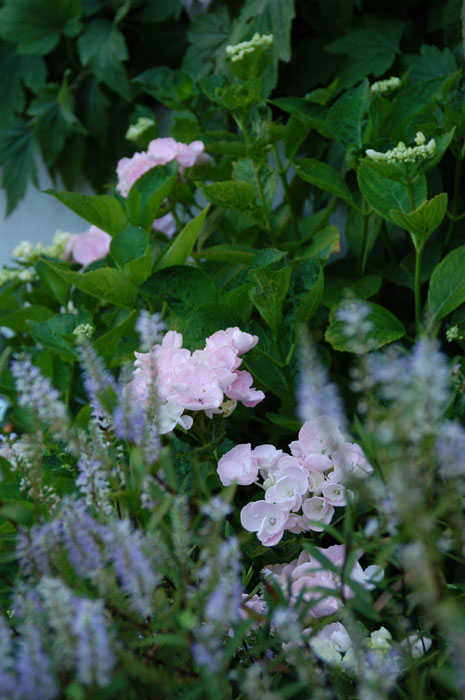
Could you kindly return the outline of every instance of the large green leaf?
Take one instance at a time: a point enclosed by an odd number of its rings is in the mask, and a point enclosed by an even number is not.
[[[120,95],[124,100],[131,100],[131,88],[123,62],[128,59],[128,53],[124,36],[110,20],[99,18],[90,21],[84,33],[79,37],[78,48],[81,61],[84,66],[89,66],[97,79],[105,84]]]
[[[59,354],[63,359],[73,361],[78,359],[78,355],[72,343],[66,336],[70,336],[78,325],[91,322],[91,316],[86,310],[82,310],[77,314],[57,314],[41,322],[35,321],[29,321],[31,336],[45,348]]]
[[[346,149],[352,147],[362,148],[364,128],[367,120],[366,116],[370,102],[370,92],[368,83],[366,80],[357,87],[347,91],[333,104],[329,110],[327,118],[327,124],[334,138],[338,140]]]
[[[219,330],[223,330],[227,328],[241,325],[241,316],[229,307],[219,303],[207,303],[194,310],[188,318],[182,328],[183,333],[186,345],[192,348],[199,348],[205,346],[205,338]]]
[[[406,131],[416,116],[427,107],[433,107],[437,100],[440,98],[445,87],[450,80],[450,76],[440,76],[426,81],[413,83],[410,87],[400,93],[395,100],[391,128],[391,135],[394,140],[403,139],[406,135]]]
[[[421,248],[432,233],[436,230],[443,220],[447,210],[448,196],[446,193],[442,193],[425,202],[413,211],[407,214],[397,209],[390,210],[391,220],[411,234],[415,246],[417,250]]]
[[[127,220],[126,215],[122,206],[116,198],[106,195],[83,195],[70,192],[59,192],[52,190],[46,190],[45,192],[55,197],[70,209],[90,223],[114,236],[121,232],[127,225]]]
[[[174,238],[170,244],[156,263],[155,270],[159,270],[176,265],[182,265],[186,263],[192,252],[203,225],[210,206],[208,206],[196,217],[185,226]]]
[[[225,58],[224,50],[230,39],[230,21],[226,5],[221,5],[212,12],[201,13],[191,22],[188,32],[188,37],[191,44],[185,53],[183,61],[183,67],[198,74],[204,75],[220,68]]]
[[[292,269],[288,266],[274,271],[270,267],[250,270],[249,275],[255,285],[249,292],[250,298],[263,318],[270,328],[274,336],[276,336],[282,320],[282,307],[289,287]]]
[[[44,60],[38,56],[24,56],[17,53],[12,45],[2,41],[0,45],[0,74],[9,77],[4,82],[2,88],[2,98],[0,102],[0,120],[3,121],[11,116],[16,112],[21,114],[25,101],[23,83],[35,91],[42,86],[46,77],[46,68]]]
[[[2,180],[2,185],[6,191],[7,199],[7,216],[15,208],[18,202],[24,195],[29,178],[37,185],[37,178],[35,160],[36,149],[31,125],[19,117],[14,118],[0,126],[0,163],[3,167]]]
[[[295,161],[295,168],[298,175],[304,180],[344,200],[352,206],[354,206],[351,193],[349,189],[340,175],[333,167],[324,162],[309,158],[303,158]]]
[[[340,86],[349,87],[370,74],[380,76],[390,68],[399,49],[399,43],[405,24],[399,20],[377,17],[369,21],[367,27],[359,29],[349,29],[348,33],[332,42],[324,48],[327,52],[344,54],[349,58],[343,66],[340,76]]]
[[[406,55],[405,58],[412,70],[412,77],[417,81],[425,81],[434,78],[455,73],[458,69],[457,61],[451,50],[447,47],[443,50],[436,46],[423,44],[420,48],[420,55]]]
[[[448,254],[437,266],[432,273],[428,291],[427,304],[429,309],[433,315],[434,320],[440,320],[463,303],[465,300],[465,246],[461,246]]]
[[[104,267],[97,270],[81,273],[75,272],[68,269],[63,265],[44,259],[44,262],[53,269],[66,281],[90,295],[116,305],[131,308],[136,298],[137,293],[137,289],[123,273],[116,269]]]
[[[361,163],[358,173],[358,181],[361,192],[373,208],[377,212],[387,220],[396,223],[391,216],[391,210],[398,209],[402,212],[410,213],[412,209],[407,185],[400,181],[385,176],[387,173],[393,177],[400,177],[398,169],[393,165],[389,171],[384,164],[365,160]],[[427,184],[425,174],[418,176],[412,187],[415,210],[426,200],[427,192]]]
[[[326,123],[327,112],[327,108],[321,105],[308,102],[301,98],[293,97],[284,97],[272,100],[270,102],[299,120],[309,127],[314,129],[324,136],[330,137],[331,132]]]
[[[371,330],[367,332],[367,340],[374,348],[378,348],[384,345],[400,338],[405,334],[405,329],[402,323],[389,311],[383,307],[368,301],[362,301],[363,305],[369,308],[369,312],[365,320],[370,322],[372,326]],[[338,318],[338,313],[342,305],[339,304],[331,310],[329,325],[325,333],[325,340],[336,350],[341,351],[356,352],[360,351],[353,344],[353,338],[346,335],[345,330],[345,323]],[[347,302],[341,302],[343,306]]]
[[[158,271],[148,279],[140,289],[141,294],[158,304],[161,300],[166,301],[170,309],[177,315],[184,317],[189,317],[195,309],[207,303],[214,302],[217,297],[216,288],[210,276],[199,268],[183,265],[176,265]]]
[[[0,325],[14,330],[18,332],[24,332],[28,331],[28,321],[44,321],[53,316],[53,312],[46,307],[37,305],[32,305],[28,307],[16,309],[12,312],[5,311],[0,313]]]
[[[247,182],[235,181],[232,180],[213,183],[201,188],[206,198],[215,205],[229,208],[246,213],[245,212],[249,211],[255,200],[255,193],[253,185]]]
[[[45,54],[54,49],[62,33],[72,38],[79,32],[82,26],[79,20],[81,15],[81,5],[80,0],[5,0],[4,6],[0,11],[0,36],[8,41],[18,43],[18,52],[25,54]]]
[[[126,318],[111,328],[95,340],[93,341],[93,345],[96,352],[107,361],[111,363],[122,337],[125,333],[134,323],[137,313],[136,311],[129,312],[125,311],[120,311],[119,318],[120,314],[126,314]]]
[[[295,326],[296,332],[300,324],[305,324],[309,322],[316,312],[323,296],[324,282],[323,268],[318,260],[314,259],[310,259],[301,263],[293,270],[291,282],[289,290],[289,296],[292,303],[292,311],[287,315],[292,317],[292,322]]]
[[[135,284],[141,284],[148,278],[151,272],[152,264],[152,257],[149,242],[149,236],[145,230],[139,227],[128,226],[119,234],[112,239],[110,246],[110,253],[117,266],[124,270]]]
[[[157,166],[148,171],[133,184],[128,194],[127,201],[127,211],[132,223],[137,226],[141,226],[150,232],[154,220],[163,201],[170,193],[176,181],[177,165],[175,160],[163,166]]]

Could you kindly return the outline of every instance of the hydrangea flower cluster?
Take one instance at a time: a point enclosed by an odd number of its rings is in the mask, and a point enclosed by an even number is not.
[[[271,46],[274,40],[273,34],[265,35],[260,35],[257,31],[253,36],[251,40],[238,43],[234,45],[228,45],[225,50],[226,53],[232,62],[236,62],[241,61],[246,54],[253,53],[258,48]]]
[[[40,241],[34,245],[31,241],[23,241],[14,248],[12,252],[12,257],[22,262],[29,263],[33,263],[42,255],[59,258],[64,256],[70,238],[70,234],[61,230],[57,230],[54,235],[51,246],[44,246]]]
[[[110,235],[96,226],[92,225],[89,229],[81,233],[75,234],[68,234],[69,237],[63,257],[70,258],[75,262],[80,264],[86,266],[97,260],[105,257],[109,252],[112,239]]]
[[[194,141],[189,144],[178,142],[170,137],[153,139],[149,145],[147,151],[135,153],[131,158],[123,158],[119,160],[117,167],[118,182],[116,189],[122,196],[126,197],[134,183],[151,168],[177,160],[180,173],[184,173],[185,169],[198,164],[209,162],[209,158],[204,152],[204,145],[202,141]]]
[[[210,419],[214,413],[229,415],[240,400],[246,407],[254,407],[264,399],[264,393],[252,388],[253,379],[249,372],[238,369],[242,361],[240,356],[254,347],[258,341],[258,337],[241,331],[237,326],[224,330],[218,331],[206,339],[205,347],[192,353],[187,349],[182,347],[183,339],[182,334],[171,330],[166,333],[161,344],[154,345],[148,353],[136,353],[135,369],[132,381],[125,387],[124,392],[130,392],[132,399],[145,405],[150,399],[151,388],[155,383],[159,404],[158,419],[160,435],[173,430],[178,423],[187,430],[193,425],[193,418],[184,411],[203,411]]]
[[[285,530],[298,534],[309,530],[322,531],[333,517],[335,507],[346,505],[346,489],[343,482],[350,478],[365,477],[373,471],[366,459],[362,450],[357,444],[346,442],[335,419],[327,416],[321,416],[304,424],[299,433],[297,440],[290,443],[291,456],[271,445],[262,445],[252,449],[251,443],[236,445],[219,460],[217,471],[223,485],[227,486],[232,484],[247,485],[255,483],[265,490],[265,498],[248,504],[241,510],[241,523],[248,532],[256,532],[259,539],[265,546],[273,546],[281,540]]]
[[[366,155],[369,159],[377,161],[383,161],[390,164],[403,163],[412,163],[425,160],[433,156],[436,151],[436,143],[433,138],[427,143],[423,132],[417,132],[415,139],[415,146],[411,146],[407,147],[404,142],[399,142],[395,148],[391,149],[384,153],[369,149],[366,150]]]
[[[388,79],[377,81],[370,86],[370,91],[374,94],[382,95],[397,89],[401,84],[401,80],[397,77],[392,76]]]

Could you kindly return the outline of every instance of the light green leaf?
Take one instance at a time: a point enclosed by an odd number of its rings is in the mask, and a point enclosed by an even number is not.
[[[327,119],[327,124],[334,138],[340,142],[346,149],[352,147],[362,148],[364,127],[367,121],[367,114],[371,98],[368,82],[366,80],[357,87],[347,91],[332,105],[328,112]]]
[[[122,307],[131,308],[135,301],[137,293],[137,289],[123,273],[116,269],[104,267],[97,270],[81,273],[75,272],[68,269],[63,265],[44,259],[44,262],[53,269],[66,281],[90,295]]]
[[[415,210],[407,214],[397,209],[390,210],[391,220],[396,224],[411,234],[415,246],[418,251],[421,248],[432,233],[436,230],[443,220],[447,210],[448,196],[446,193],[442,193],[429,200],[426,201]]]
[[[427,303],[429,309],[433,315],[435,321],[442,319],[448,314],[462,304],[465,300],[465,246],[461,246],[448,254],[436,267],[431,276],[428,292]]]
[[[185,264],[191,254],[201,230],[210,207],[208,206],[196,217],[185,226],[174,238],[168,247],[156,263],[155,270],[159,270],[176,265],[181,265]]]
[[[123,62],[128,59],[128,53],[124,36],[110,20],[99,18],[90,21],[85,31],[78,40],[78,47],[80,58],[84,66],[89,66],[97,79],[105,84],[120,95],[124,100],[131,100],[131,88]]]
[[[377,163],[365,160],[361,163],[358,173],[358,181],[361,192],[373,208],[384,218],[394,223],[390,213],[392,209],[399,209],[403,212],[410,213],[412,209],[407,185],[397,180],[390,179],[381,174],[387,172],[384,163],[379,168]],[[412,185],[415,209],[419,207],[426,200],[427,192],[426,176],[422,173]],[[394,170],[397,171],[393,165]]]
[[[79,32],[82,26],[79,20],[81,15],[81,5],[80,0],[6,0],[3,7],[0,11],[0,36],[8,41],[18,43],[18,53],[43,55],[53,50],[58,42],[61,34],[73,37]]]
[[[344,200],[352,206],[355,206],[349,189],[340,175],[333,167],[324,162],[309,158],[303,158],[295,161],[294,165],[297,173],[303,180],[312,184]]]
[[[90,223],[114,236],[121,232],[127,225],[127,220],[126,215],[122,206],[116,198],[106,195],[82,195],[70,192],[60,192],[52,190],[45,190],[46,193],[52,195],[77,214]]]
[[[249,294],[250,298],[263,318],[270,328],[274,336],[276,336],[282,321],[282,307],[289,287],[292,269],[288,266],[275,271],[270,268],[262,268],[249,271],[249,276],[255,284],[254,288],[250,290]]]
[[[372,324],[372,328],[367,334],[367,340],[372,342],[375,348],[379,348],[388,343],[395,341],[405,335],[405,329],[402,323],[389,311],[383,307],[368,301],[362,303],[369,308],[370,312],[365,319]],[[332,309],[330,316],[330,322],[325,334],[325,340],[337,351],[358,352],[353,346],[353,339],[347,337],[344,331],[345,327],[344,322],[338,319],[338,312],[341,305],[338,305]]]

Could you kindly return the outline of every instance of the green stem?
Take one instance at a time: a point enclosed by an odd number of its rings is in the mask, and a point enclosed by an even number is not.
[[[360,254],[358,259],[357,268],[357,276],[359,277],[363,276],[365,270],[368,251],[368,216],[369,216],[367,208],[366,200],[363,198],[361,217],[362,215],[362,236]]]
[[[415,267],[415,321],[417,333],[420,331],[421,327],[421,267],[423,248],[423,244],[418,248],[416,248]]]
[[[407,186],[409,201],[411,211],[414,211],[416,207],[415,206],[415,201],[413,187],[408,168],[408,164],[406,162],[405,164],[406,182]]]
[[[289,165],[289,160],[285,171],[280,155],[276,144],[274,144],[273,149],[276,159],[278,167],[278,171],[283,187],[286,201],[288,205],[293,226],[295,231],[296,239],[300,239],[301,237],[297,219],[293,208],[292,201],[286,176],[287,168]]]
[[[457,215],[460,193],[462,169],[462,159],[460,157],[456,159],[455,172],[454,192],[453,199],[453,205],[452,214],[444,244],[444,249],[447,250],[451,241],[453,232],[457,219]]]

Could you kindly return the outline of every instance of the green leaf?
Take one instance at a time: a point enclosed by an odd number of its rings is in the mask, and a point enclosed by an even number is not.
[[[415,83],[410,87],[400,93],[395,100],[391,128],[391,136],[395,141],[400,140],[405,138],[407,129],[412,123],[417,115],[427,107],[434,107],[436,101],[440,99],[444,88],[450,80],[452,76],[442,76],[429,80]]]
[[[324,286],[324,277],[322,267],[318,260],[310,259],[297,266],[293,271],[291,283],[289,291],[289,296],[292,302],[292,310],[289,316],[292,316],[292,321],[296,332],[301,324],[307,324],[315,314],[322,299]]]
[[[327,124],[334,138],[340,142],[346,149],[352,147],[362,148],[364,127],[367,121],[367,114],[371,98],[368,82],[366,80],[357,87],[347,91],[332,105],[328,112],[327,119]]]
[[[312,239],[310,244],[303,251],[300,257],[305,258],[311,258],[317,256],[323,259],[327,259],[334,252],[338,252],[340,249],[340,233],[336,226],[330,225],[316,232]]]
[[[387,170],[384,163],[379,164],[365,160],[361,163],[358,173],[358,181],[361,192],[373,208],[384,218],[391,222],[396,223],[392,218],[390,212],[394,209],[399,209],[403,212],[408,213],[412,212],[407,184],[384,176],[388,173],[394,177],[398,177],[399,170],[394,166]],[[412,186],[415,209],[419,207],[425,201],[427,194],[427,187],[426,178],[424,174],[417,178]]]
[[[5,0],[4,6],[0,11],[0,36],[8,41],[18,43],[18,53],[43,55],[53,50],[58,42],[61,34],[72,37],[80,31],[82,26],[79,20],[81,15],[81,5],[80,0]]]
[[[339,87],[349,87],[371,74],[379,77],[390,68],[399,49],[399,43],[405,24],[399,20],[376,17],[371,20],[368,27],[359,29],[350,29],[348,33],[327,45],[324,49],[331,53],[345,54],[349,59],[341,70]]]
[[[249,276],[255,284],[255,287],[250,290],[249,295],[251,300],[254,304],[262,317],[271,329],[275,338],[282,322],[282,307],[289,287],[292,269],[288,266],[276,271],[269,268],[254,269],[249,271]]]
[[[44,260],[45,263],[54,270],[66,281],[90,295],[114,304],[120,306],[131,308],[135,301],[137,293],[137,289],[127,278],[122,272],[112,268],[102,268],[88,272],[80,273],[71,271],[64,266],[49,260]]]
[[[353,296],[360,299],[367,299],[375,295],[380,290],[382,278],[378,275],[367,275],[354,281],[348,278],[334,277],[328,277],[325,281],[325,286],[322,303],[330,309],[343,300],[346,293],[348,292]]]
[[[443,50],[434,45],[423,44],[420,48],[420,55],[406,55],[405,58],[412,71],[412,77],[416,82],[425,81],[434,78],[455,73],[459,69],[454,55],[451,50],[447,47]]]
[[[151,272],[152,264],[152,258],[148,233],[140,227],[128,226],[119,234],[112,239],[110,246],[110,253],[117,266],[125,271],[134,283],[141,284],[148,278]]]
[[[2,99],[0,102],[0,121],[4,121],[12,116],[15,112],[21,113],[24,107],[25,100],[23,83],[35,91],[42,86],[45,81],[46,75],[46,68],[44,60],[38,56],[24,56],[17,54],[14,47],[6,43],[0,43],[0,74],[8,76],[8,80],[4,81],[2,88]]]
[[[37,305],[32,305],[28,307],[16,309],[14,312],[0,312],[0,325],[10,328],[18,332],[28,332],[28,321],[43,321],[53,316],[53,312],[46,307]]]
[[[194,310],[183,327],[183,333],[186,345],[193,348],[199,348],[205,346],[205,338],[219,330],[241,325],[241,317],[229,307],[218,303],[207,303]]]
[[[429,309],[433,315],[433,319],[436,321],[441,319],[462,304],[465,300],[465,278],[464,274],[465,264],[465,246],[460,246],[448,254],[436,267],[432,273],[428,291],[427,304]]]
[[[185,70],[174,70],[165,66],[160,66],[148,69],[133,79],[134,84],[141,86],[144,91],[170,109],[175,110],[184,110],[189,103],[197,96],[199,91],[191,73]]]
[[[140,293],[158,305],[162,300],[167,303],[171,311],[177,315],[184,317],[189,317],[195,309],[207,303],[214,302],[217,297],[216,287],[210,276],[199,268],[182,265],[176,265],[158,271],[148,279],[140,289]]]
[[[203,260],[219,262],[242,263],[246,264],[255,256],[255,250],[251,246],[238,244],[220,244],[218,245],[209,247],[193,253],[193,257],[202,259]]]
[[[37,174],[35,162],[35,144],[32,130],[29,124],[21,118],[17,117],[0,126],[0,163],[3,167],[2,180],[2,185],[6,191],[7,199],[7,216],[13,211],[19,201],[24,196],[29,178],[37,185]]]
[[[62,149],[69,134],[73,131],[77,131],[81,133],[85,131],[74,113],[74,101],[72,93],[65,81],[61,86],[55,83],[51,83],[39,89],[36,98],[32,101],[27,113],[34,118],[34,130],[43,152],[45,161],[49,165],[53,164]]]
[[[293,117],[297,118],[307,126],[314,129],[324,136],[330,138],[331,132],[326,123],[328,109],[322,105],[310,103],[301,98],[291,97],[284,97],[269,101],[270,103],[278,107],[289,114]]]
[[[197,217],[196,217],[185,226],[175,237],[156,263],[155,270],[159,270],[176,265],[183,265],[190,256],[202,228],[209,209],[209,204]]]
[[[369,308],[370,312],[365,319],[372,324],[372,328],[367,334],[367,340],[372,342],[374,347],[378,348],[384,345],[400,338],[405,335],[405,329],[402,323],[389,311],[383,307],[368,301],[362,303]],[[355,352],[352,338],[348,338],[344,331],[345,323],[338,319],[338,312],[341,306],[340,304],[333,308],[330,315],[330,322],[325,334],[325,340],[336,350],[340,351]]]
[[[127,219],[123,208],[119,201],[115,198],[107,195],[82,195],[70,192],[59,192],[49,189],[44,192],[55,197],[70,209],[90,223],[114,236],[121,232],[127,225]]]
[[[86,310],[78,312],[80,314],[59,314],[41,322],[29,321],[30,332],[32,337],[45,348],[50,349],[64,359],[73,361],[78,359],[78,355],[72,344],[62,336],[71,335],[73,331],[78,325],[91,322],[91,316]]]
[[[39,260],[35,265],[36,271],[44,288],[50,291],[60,304],[64,306],[68,303],[71,285],[64,280],[42,260]]]
[[[187,36],[191,44],[185,53],[182,66],[198,75],[205,75],[220,68],[224,62],[226,45],[230,42],[230,21],[227,7],[223,5],[216,8],[213,12],[201,13],[192,21],[189,27]]]
[[[417,250],[421,249],[426,241],[432,233],[436,230],[443,220],[447,210],[448,196],[446,193],[442,193],[429,200],[426,201],[415,210],[407,214],[397,209],[390,210],[391,219],[396,224],[411,234],[415,246]]]
[[[214,205],[233,209],[244,213],[249,211],[255,201],[255,192],[254,188],[250,183],[231,180],[229,181],[216,182],[206,186],[200,185],[202,191],[206,198]]]
[[[133,184],[128,194],[126,205],[131,222],[135,225],[150,231],[159,209],[165,199],[170,193],[176,181],[177,165],[176,160],[163,166],[157,166],[148,171]]]
[[[128,102],[131,98],[131,88],[123,62],[128,59],[128,53],[124,36],[110,20],[98,18],[90,21],[84,33],[79,37],[78,44],[79,55],[83,65],[89,67],[99,81],[104,83]]]
[[[351,193],[344,181],[337,171],[331,166],[324,162],[309,158],[304,158],[296,160],[294,164],[297,173],[303,180],[312,184],[342,199],[354,207],[354,204]]]
[[[128,314],[124,320],[109,330],[93,341],[94,348],[98,355],[111,364],[113,358],[123,335],[133,324],[137,315],[137,311],[132,311],[129,313],[124,311],[124,313]]]

